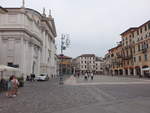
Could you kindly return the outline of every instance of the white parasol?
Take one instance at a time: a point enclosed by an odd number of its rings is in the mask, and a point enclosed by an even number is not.
[[[1,78],[2,77],[3,79],[3,73],[4,71],[8,71],[15,72],[20,70],[17,68],[12,67],[4,65],[0,65]]]

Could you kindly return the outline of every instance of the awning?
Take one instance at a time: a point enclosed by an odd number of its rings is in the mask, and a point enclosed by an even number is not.
[[[11,67],[4,65],[0,65],[0,71],[19,71],[19,69],[17,68]]]
[[[11,67],[4,65],[0,65],[0,69],[1,77],[0,78],[7,78],[8,79],[10,75],[7,75],[3,76],[3,73],[7,71],[12,72],[17,72],[21,71],[17,68]]]
[[[142,68],[143,71],[147,71],[150,70],[150,67],[146,67],[148,68]]]

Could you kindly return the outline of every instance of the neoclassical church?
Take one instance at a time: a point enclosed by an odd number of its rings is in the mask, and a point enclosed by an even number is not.
[[[9,66],[18,67],[23,75],[31,75],[29,74],[34,73],[37,75],[41,73],[48,73],[49,76],[56,73],[57,64],[56,59],[56,50],[55,39],[57,35],[56,32],[54,19],[52,17],[50,12],[48,16],[46,16],[45,11],[45,9],[43,9],[43,14],[42,14],[37,11],[33,9],[23,7],[19,8],[4,8],[0,6],[0,64],[8,65]]]

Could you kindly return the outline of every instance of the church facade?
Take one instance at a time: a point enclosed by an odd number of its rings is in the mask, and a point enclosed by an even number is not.
[[[49,76],[53,75],[51,74],[56,74],[57,63],[56,62],[56,50],[55,39],[57,35],[56,32],[54,20],[51,15],[50,13],[48,17],[47,15],[46,17],[45,10],[43,10],[43,14],[40,13],[35,10],[27,8],[21,7],[23,8],[6,8],[0,7],[0,64],[2,64],[14,67],[18,67],[23,75],[29,75],[33,72],[36,76],[37,75],[41,73],[48,73]]]

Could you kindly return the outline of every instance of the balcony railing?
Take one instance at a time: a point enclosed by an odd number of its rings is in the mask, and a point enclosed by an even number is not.
[[[147,48],[143,48],[142,51],[144,53],[148,52],[147,51]]]
[[[117,58],[122,58],[124,56],[120,55],[117,55]]]
[[[124,49],[127,49],[132,48],[133,44],[128,45],[124,46]]]
[[[127,55],[129,56],[125,56],[124,55],[123,60],[129,60],[133,58],[133,56],[131,55]]]

